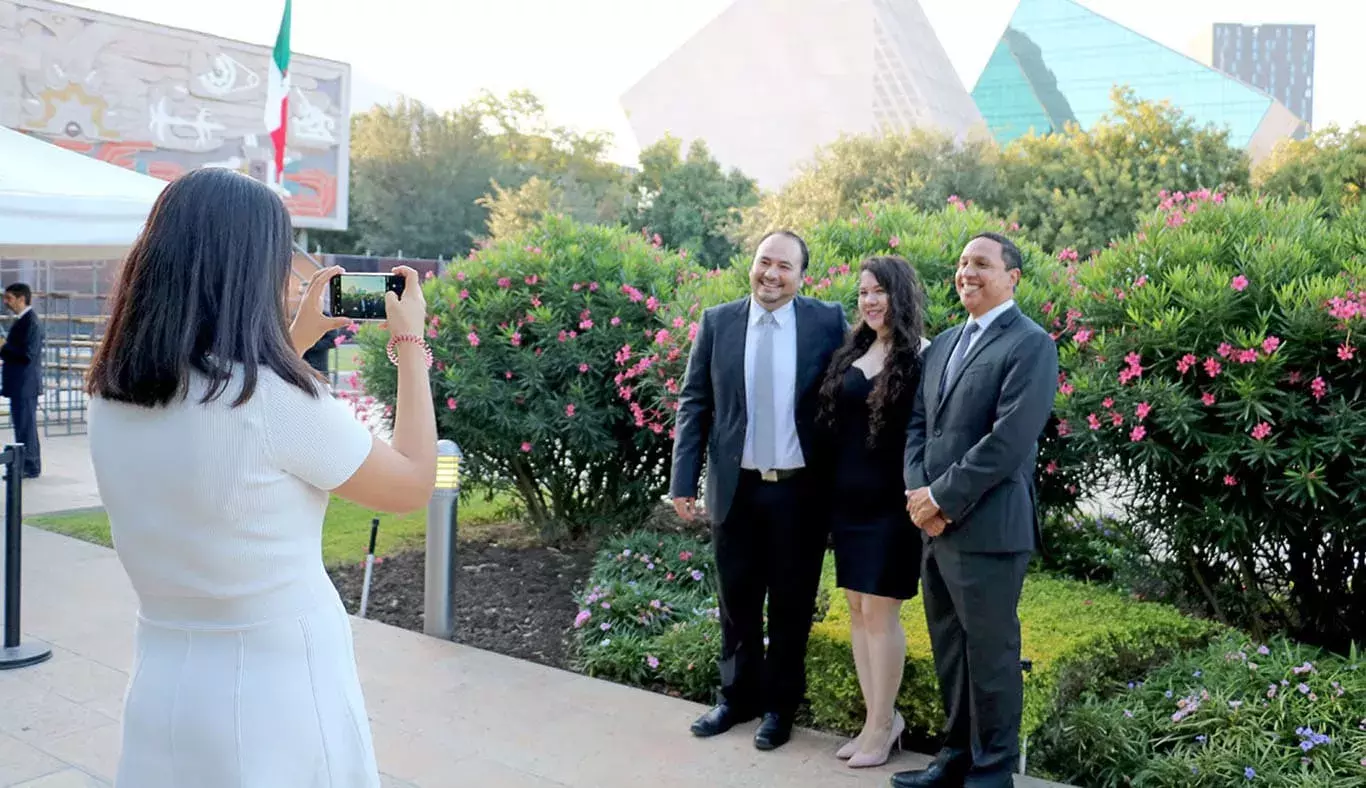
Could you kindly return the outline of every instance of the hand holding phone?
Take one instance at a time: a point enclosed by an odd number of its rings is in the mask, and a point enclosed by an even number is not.
[[[418,272],[409,266],[398,266],[393,269],[393,276],[398,279],[400,286],[395,289],[390,289],[384,294],[387,325],[391,335],[410,334],[422,337],[426,326],[426,304]]]
[[[347,318],[329,315],[324,311],[323,300],[325,293],[343,271],[340,267],[334,266],[316,271],[310,279],[300,300],[299,305],[290,327],[290,340],[300,354],[315,344],[327,331],[343,327],[350,322]]]
[[[406,286],[406,278],[401,275],[378,273],[353,273],[347,272],[333,278],[330,285],[330,315],[359,322],[386,320],[386,293],[393,292],[401,296]]]

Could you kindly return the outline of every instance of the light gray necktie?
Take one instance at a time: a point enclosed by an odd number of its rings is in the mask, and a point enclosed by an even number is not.
[[[944,376],[941,380],[940,392],[941,396],[948,386],[955,378],[962,365],[973,336],[980,329],[980,325],[975,321],[971,321],[965,326],[958,343],[946,369]]]
[[[754,411],[754,461],[758,470],[762,472],[774,469],[776,465],[776,428],[773,337],[777,327],[776,319],[771,312],[765,311],[758,322],[758,335],[755,347],[753,407]]]

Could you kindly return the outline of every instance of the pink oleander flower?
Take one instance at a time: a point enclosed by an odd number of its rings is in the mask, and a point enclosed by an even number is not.
[[[512,346],[517,347],[521,346],[522,342],[522,335],[518,332],[514,332],[510,338],[510,342]]]
[[[1227,486],[1236,486],[1238,482],[1235,476],[1231,475],[1225,475],[1223,479],[1223,483]]]
[[[1256,440],[1263,440],[1271,434],[1272,430],[1269,424],[1265,422],[1260,422],[1251,431],[1251,437]]]
[[[1230,287],[1236,291],[1240,292],[1245,290],[1249,286],[1249,281],[1245,276],[1240,274],[1233,278],[1230,283]]]
[[[1316,400],[1321,400],[1326,395],[1327,387],[1326,381],[1320,376],[1314,379],[1310,384],[1311,392]]]
[[[1211,378],[1215,378],[1220,374],[1222,367],[1218,361],[1212,357],[1208,357],[1204,363],[1204,369],[1207,375]]]
[[[1087,329],[1079,329],[1074,335],[1074,341],[1079,345],[1083,345],[1090,341],[1093,334],[1091,330]]]
[[[1183,375],[1187,372],[1198,362],[1198,358],[1194,354],[1186,354],[1178,361],[1177,366],[1178,372]]]
[[[1110,414],[1112,426],[1119,427],[1123,425],[1124,421],[1124,417],[1119,412],[1113,412]]]
[[[1097,431],[1101,429],[1102,425],[1099,419],[1095,413],[1092,413],[1087,416],[1088,427],[1093,431]]]
[[[667,329],[659,329],[654,336],[654,342],[661,345],[666,344],[670,341],[671,335]]]
[[[1256,349],[1245,349],[1235,352],[1235,358],[1238,363],[1245,364],[1256,363],[1258,356]]]
[[[597,292],[600,287],[599,283],[595,281],[589,283],[589,292]]]
[[[1202,401],[1205,406],[1212,406],[1216,403],[1216,399],[1214,395],[1210,392],[1206,392],[1202,394]]]
[[[660,662],[658,658],[652,655],[648,655],[646,661],[648,666],[652,669],[656,670],[660,667]]]
[[[480,346],[480,339],[478,335],[472,330],[467,336],[467,340],[471,346],[476,347]]]
[[[521,445],[521,451],[525,453],[530,453],[532,450],[532,443],[524,441]]]
[[[1228,358],[1234,351],[1233,346],[1227,342],[1223,342],[1218,346],[1217,351],[1218,355],[1223,358]]]
[[[446,400],[446,403],[448,410],[453,410],[457,409],[458,405],[458,401],[453,397],[451,397]]]
[[[889,236],[888,243],[889,247],[895,249],[900,245],[900,241],[899,236],[895,235]]]
[[[1059,436],[1065,437],[1071,433],[1070,425],[1066,419],[1059,419],[1057,430]]]
[[[1136,417],[1141,421],[1145,419],[1152,410],[1148,402],[1141,402],[1136,408]]]
[[[1139,425],[1133,428],[1130,434],[1130,438],[1131,442],[1137,442],[1142,441],[1146,434],[1146,427]]]
[[[1337,355],[1340,360],[1344,361],[1353,360],[1355,353],[1355,348],[1349,343],[1342,343],[1337,349]]]
[[[579,612],[576,617],[573,624],[576,629],[582,627],[591,617],[591,612],[585,609]]]
[[[1133,284],[1133,288],[1137,289],[1142,287],[1146,285],[1148,281],[1148,275],[1141,275]]]
[[[511,286],[511,282],[510,278],[502,277],[497,280],[497,284],[499,288],[507,289]]]
[[[614,327],[620,325],[621,321],[620,317],[614,316],[609,320],[609,324]]]
[[[1265,354],[1270,355],[1274,353],[1282,344],[1280,339],[1275,336],[1269,336],[1262,342],[1262,349]]]
[[[565,412],[566,416],[571,418],[575,416],[576,410],[576,406],[571,403],[566,405]]]
[[[458,271],[456,274],[456,280],[462,282],[466,280],[467,276],[466,272],[462,271]]]
[[[589,372],[589,365],[586,363],[581,363],[578,368],[578,369],[581,374]]]
[[[582,330],[589,330],[594,327],[594,322],[590,319],[584,319],[579,324],[579,328]]]
[[[1114,404],[1114,400],[1110,397],[1106,397],[1102,402],[1102,406],[1107,409],[1113,408]]]
[[[510,380],[514,379],[514,374],[511,370],[505,372],[505,379]]]
[[[539,276],[532,274],[534,275],[527,276],[524,280],[527,285],[531,285],[533,286],[537,284],[539,280]]]
[[[1069,383],[1061,383],[1058,390],[1060,394],[1064,396],[1068,396],[1072,394],[1074,390],[1072,385]]]

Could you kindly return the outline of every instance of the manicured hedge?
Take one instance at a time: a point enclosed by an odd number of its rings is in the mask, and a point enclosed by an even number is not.
[[[685,537],[639,531],[606,544],[583,595],[575,625],[578,666],[587,674],[704,702],[712,701],[720,681],[715,662],[719,649],[714,570],[710,547]],[[1088,687],[1134,677],[1183,650],[1201,646],[1223,630],[1216,624],[1183,616],[1169,606],[1140,602],[1101,587],[1033,574],[1027,579],[1020,610],[1024,656],[1034,663],[1026,679],[1025,734],[1033,731]],[[860,729],[864,713],[850,648],[846,599],[834,584],[833,559],[827,555],[818,607],[819,621],[813,625],[807,661],[811,724],[821,729],[851,734]],[[903,606],[902,617],[908,641],[907,664],[898,705],[913,733],[932,735],[942,726],[942,714],[922,603],[918,598]]]

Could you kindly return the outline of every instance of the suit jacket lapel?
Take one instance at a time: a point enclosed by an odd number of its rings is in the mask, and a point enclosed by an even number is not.
[[[798,396],[812,385],[812,378],[821,371],[814,368],[813,359],[818,358],[819,348],[815,341],[817,327],[809,305],[800,297],[794,301],[794,312],[797,334],[797,359],[795,381],[795,391]]]
[[[936,408],[936,413],[951,396],[957,384],[983,350],[1006,332],[1020,314],[1018,307],[1011,307],[995,319],[967,353],[955,375],[954,379],[948,381],[944,390],[944,394]],[[950,359],[957,342],[957,338],[962,332],[961,325],[956,333],[954,346],[949,353]],[[941,377],[946,370],[947,362],[946,358],[945,367],[940,370]]]
[[[745,365],[745,354],[750,304],[749,297],[738,301],[722,327],[726,329],[720,336],[730,336],[734,339],[721,343],[724,350],[725,380],[736,398],[740,414],[747,414],[747,403]]]
[[[944,397],[940,396],[941,382],[947,370],[947,365],[955,350],[962,333],[963,328],[961,324],[952,330],[952,340],[947,343],[947,349],[943,354],[942,359],[936,359],[933,364],[927,366],[926,391],[929,399],[927,403],[929,412],[933,414],[937,414],[943,399],[947,396],[947,389],[944,393]]]

